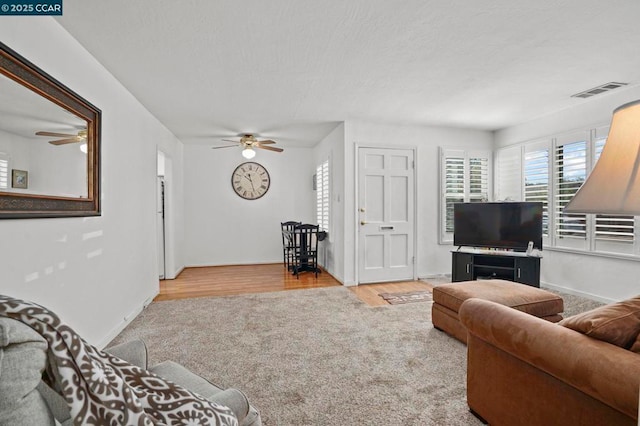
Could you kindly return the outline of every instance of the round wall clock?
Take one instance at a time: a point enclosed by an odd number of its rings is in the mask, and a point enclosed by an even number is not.
[[[260,164],[253,162],[246,162],[239,165],[234,171],[231,178],[231,182],[233,189],[238,196],[248,200],[254,200],[262,197],[268,190],[270,186],[270,176],[266,169]]]

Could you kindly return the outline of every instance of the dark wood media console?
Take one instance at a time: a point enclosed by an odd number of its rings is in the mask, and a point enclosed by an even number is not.
[[[503,279],[529,285],[535,287],[540,287],[540,257],[528,256],[526,254],[517,252],[512,253],[508,252],[493,253],[490,251],[483,253],[459,251],[452,251],[452,281],[456,282],[483,279]]]

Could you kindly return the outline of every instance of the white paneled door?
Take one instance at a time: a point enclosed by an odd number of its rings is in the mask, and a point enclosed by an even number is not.
[[[363,148],[358,149],[358,227],[359,231],[358,242],[358,282],[363,283],[383,282],[414,279],[415,274],[414,261],[415,216],[414,209],[415,196],[414,191],[414,151],[410,149]]]

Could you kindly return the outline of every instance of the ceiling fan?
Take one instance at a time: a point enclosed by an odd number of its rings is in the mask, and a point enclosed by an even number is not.
[[[283,148],[269,146],[276,143],[275,141],[269,139],[261,140],[256,140],[256,135],[250,134],[241,134],[241,140],[221,139],[226,142],[233,142],[235,145],[216,146],[211,149],[217,149],[235,147],[239,146],[242,147],[242,155],[249,160],[255,156],[254,148],[264,149],[266,150],[278,152],[283,152]]]
[[[50,141],[48,142],[54,145],[62,145],[71,143],[86,142],[87,138],[87,129],[81,129],[75,134],[57,133],[53,132],[41,131],[34,133],[39,136],[44,136],[64,138]]]

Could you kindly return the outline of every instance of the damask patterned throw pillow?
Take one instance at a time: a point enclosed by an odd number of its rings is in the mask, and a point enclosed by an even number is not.
[[[152,373],[99,350],[83,340],[55,314],[40,305],[0,295],[0,316],[11,318],[28,325],[43,337],[48,342],[47,365],[43,379],[64,397],[76,425],[96,424],[103,425],[168,425],[181,424],[209,426],[217,425],[236,426],[238,422],[232,411],[228,408],[214,403]]]

